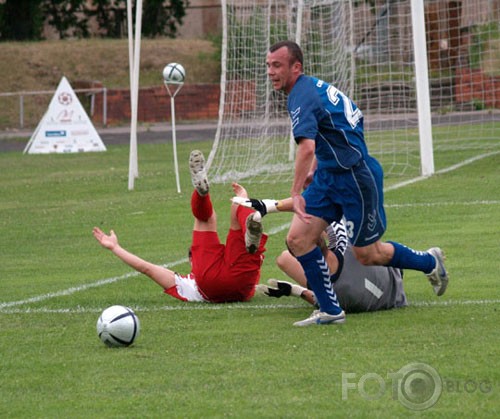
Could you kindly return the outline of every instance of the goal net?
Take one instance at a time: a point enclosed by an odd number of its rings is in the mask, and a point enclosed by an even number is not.
[[[484,0],[458,1],[430,1],[423,4],[421,0],[356,1],[349,0],[222,0],[223,28],[221,95],[218,129],[208,163],[211,181],[224,183],[243,179],[247,182],[290,182],[293,171],[294,147],[284,93],[274,91],[267,79],[265,60],[268,47],[279,40],[290,39],[300,44],[304,53],[304,72],[332,83],[355,101],[364,114],[365,136],[371,154],[381,161],[388,179],[431,174],[434,170],[434,151],[445,154],[447,149],[482,150],[499,149],[500,68],[499,1]],[[483,77],[481,87],[474,81],[474,77]],[[415,10],[421,13],[421,26],[415,16]],[[423,169],[426,164],[430,169],[426,174]]]

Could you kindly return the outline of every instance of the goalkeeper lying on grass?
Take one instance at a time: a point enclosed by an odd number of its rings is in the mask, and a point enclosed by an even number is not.
[[[403,271],[397,268],[381,266],[364,266],[357,260],[349,243],[344,224],[335,222],[328,226],[319,245],[330,267],[330,272],[335,272],[330,278],[332,282],[340,304],[346,312],[363,312],[397,308],[407,306],[407,302],[402,281]],[[316,306],[316,300],[313,292],[307,288],[307,280],[301,265],[287,249],[276,260],[278,267],[298,284],[294,284],[276,279],[269,279],[268,285],[261,284],[256,287],[258,291],[271,297],[292,296],[297,296]],[[277,201],[268,199],[263,200],[235,197],[231,200],[237,204],[253,208],[257,210],[263,215],[274,212],[292,211],[292,198]]]
[[[365,266],[358,262],[354,255],[351,247],[348,243],[343,224],[332,223],[327,229],[329,239],[328,248],[325,253],[327,262],[330,258],[329,254],[334,252],[341,265],[335,274],[330,277],[335,291],[342,307],[348,313],[373,311],[403,307],[407,305],[405,293],[403,288],[402,271],[396,268],[377,266]],[[286,249],[276,260],[278,267],[286,274],[300,285],[269,278],[268,285],[259,284],[257,290],[271,297],[291,296],[298,296],[316,306],[316,300],[313,292],[307,288],[307,281],[300,263]],[[326,249],[323,244],[322,249]]]

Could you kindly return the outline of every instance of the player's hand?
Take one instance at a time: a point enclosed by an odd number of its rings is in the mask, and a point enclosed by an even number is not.
[[[113,230],[111,230],[109,235],[105,234],[102,230],[97,227],[94,227],[93,232],[93,234],[95,238],[103,247],[108,249],[111,250],[115,247],[116,247],[118,243],[118,239],[116,235]]]
[[[292,284],[288,282],[284,281],[279,281],[275,279],[269,279],[268,282],[269,285],[259,284],[255,287],[256,293],[261,293],[271,297],[279,298],[283,296],[290,296],[292,291]]]
[[[309,225],[312,216],[306,213],[305,210],[305,200],[302,195],[296,194],[297,195],[293,195],[292,199],[293,203],[293,210],[296,215],[304,222]]]

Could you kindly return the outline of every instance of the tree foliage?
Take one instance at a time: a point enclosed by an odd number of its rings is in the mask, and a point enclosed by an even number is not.
[[[0,40],[14,40],[18,41],[25,40],[36,40],[41,39],[44,19],[41,7],[42,0],[7,0],[2,4],[0,4]]]
[[[54,28],[61,39],[69,37],[85,38],[91,35],[89,24],[92,19],[96,22],[98,30],[94,35],[118,38],[126,35],[127,21],[127,0],[121,0],[49,0],[5,0],[0,6],[0,40],[37,40],[42,39],[44,22]],[[166,36],[175,38],[178,27],[183,21],[190,0],[143,0],[142,31],[146,37]],[[135,1],[133,1],[133,13],[135,17]]]
[[[92,5],[87,12],[88,16],[95,18],[99,31],[99,35],[104,37],[117,38],[122,37],[125,32],[127,15],[127,4],[126,0],[92,0]]]
[[[64,39],[69,37],[85,38],[91,36],[88,27],[88,19],[86,15],[85,0],[43,0],[42,5],[43,15],[48,16],[47,23],[50,25],[58,32],[60,39]]]
[[[183,19],[185,16],[185,9],[190,3],[186,0],[170,0],[168,6],[166,6],[164,0],[146,0],[144,4],[143,17],[143,34],[148,37],[165,36],[175,38],[177,31],[177,25],[182,23]]]

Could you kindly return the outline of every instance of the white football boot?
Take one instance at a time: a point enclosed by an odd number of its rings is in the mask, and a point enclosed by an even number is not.
[[[202,196],[206,195],[209,191],[209,185],[205,165],[205,160],[202,152],[198,150],[194,150],[190,152],[189,165],[190,170],[192,183],[194,187],[198,192]]]

